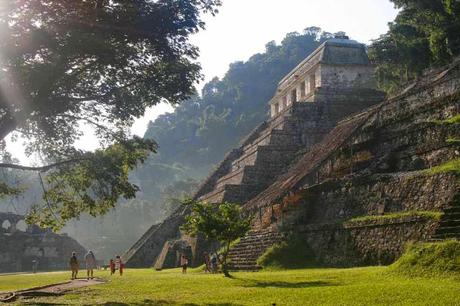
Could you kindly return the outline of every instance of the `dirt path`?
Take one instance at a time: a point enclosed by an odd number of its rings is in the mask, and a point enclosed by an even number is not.
[[[34,297],[45,296],[60,295],[66,292],[71,290],[94,285],[102,284],[107,282],[101,279],[96,278],[91,280],[83,279],[79,279],[66,282],[59,283],[38,287],[12,292],[6,293],[0,293],[0,302],[12,302],[16,300],[21,297],[26,298],[30,298]]]

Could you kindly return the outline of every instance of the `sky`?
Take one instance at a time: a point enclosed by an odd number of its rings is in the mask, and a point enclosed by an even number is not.
[[[191,41],[200,48],[200,62],[205,80],[196,86],[200,88],[215,76],[223,77],[228,68],[230,63],[237,61],[245,61],[253,54],[264,51],[266,43],[273,40],[279,43],[287,33],[296,31],[301,33],[306,27],[315,26],[332,33],[340,31],[345,31],[350,38],[367,44],[387,31],[388,25],[396,17],[397,11],[389,0],[223,0],[223,5],[216,16],[205,16],[206,29],[193,36]],[[172,106],[161,104],[147,110],[145,115],[134,123],[132,130],[133,134],[143,136],[149,122],[164,113],[173,111]],[[23,153],[22,141],[14,142],[8,141],[7,145],[10,152],[24,164],[35,164],[34,158],[27,159]],[[97,139],[89,132],[77,144],[80,148],[92,150],[98,147]]]

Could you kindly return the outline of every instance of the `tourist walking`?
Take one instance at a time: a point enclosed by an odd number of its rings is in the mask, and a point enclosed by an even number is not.
[[[72,252],[72,255],[69,262],[72,274],[71,280],[77,279],[78,272],[79,268],[79,263],[76,254],[76,252]]]
[[[96,269],[96,260],[95,256],[91,250],[89,250],[87,254],[85,256],[85,261],[87,273],[87,279],[89,280],[90,278],[93,279],[93,270]]]
[[[213,253],[211,257],[211,272],[213,273],[217,273],[218,267],[218,263],[217,254],[215,253]]]
[[[34,259],[33,261],[32,259],[32,270],[34,274],[37,272],[38,264],[38,259]]]
[[[205,251],[203,255],[204,257],[205,269],[205,273],[211,272],[210,265],[210,257],[208,253],[206,252]]]
[[[120,256],[118,255],[117,254],[115,261],[115,269],[118,269],[120,274],[121,277],[123,275],[124,265],[122,261]]]
[[[182,255],[180,260],[180,264],[182,267],[182,273],[185,274],[187,272],[188,260],[185,256],[186,255]]]
[[[111,274],[112,275],[114,274],[116,270],[115,263],[113,259],[110,259],[109,266]]]

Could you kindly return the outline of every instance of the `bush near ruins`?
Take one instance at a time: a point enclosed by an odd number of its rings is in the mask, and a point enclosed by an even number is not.
[[[448,240],[448,241],[432,243],[421,243],[409,245],[405,253],[390,267],[393,272],[411,276],[449,276],[460,277],[460,242],[456,240]]]
[[[241,208],[238,204],[228,203],[212,204],[191,200],[187,200],[182,203],[191,207],[192,213],[186,217],[186,223],[180,228],[187,233],[192,235],[203,234],[208,240],[220,242],[223,246],[222,251],[222,271],[226,277],[230,277],[227,265],[227,257],[232,242],[246,234],[249,230],[251,226],[251,221],[252,217],[244,215]]]
[[[313,250],[308,245],[308,244],[299,237],[291,234],[286,240],[271,247],[258,259],[257,264],[265,268],[272,269],[281,269],[304,268],[318,265],[317,261],[315,260]]]

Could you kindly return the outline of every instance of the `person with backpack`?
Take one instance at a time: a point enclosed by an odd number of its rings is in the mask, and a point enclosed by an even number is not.
[[[69,263],[71,270],[72,274],[71,278],[72,280],[77,279],[77,276],[79,268],[79,263],[76,254],[76,252],[72,252],[72,255],[69,261]]]

